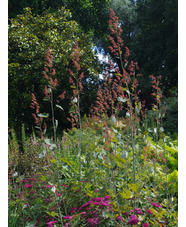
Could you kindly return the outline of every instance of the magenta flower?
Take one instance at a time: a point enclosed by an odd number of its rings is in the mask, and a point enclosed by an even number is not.
[[[54,186],[50,185],[47,185],[47,188],[52,188]]]
[[[62,218],[67,219],[71,220],[72,218],[73,217],[69,215],[66,215],[66,216]]]
[[[69,187],[69,185],[60,185],[64,187]]]
[[[120,216],[118,216],[117,219],[123,221],[124,223],[124,219]]]
[[[131,213],[135,212],[140,215],[143,215],[143,213],[141,209],[139,208],[135,208],[134,210],[130,210],[130,212],[133,212]]]
[[[25,187],[28,188],[32,188],[32,184],[25,184]]]
[[[153,214],[151,210],[146,210],[147,213]]]
[[[162,206],[157,204],[158,203],[152,202],[151,203],[152,205],[159,208],[162,208]]]
[[[139,221],[136,216],[137,215],[133,215],[133,213],[130,217],[130,220],[125,224],[132,224],[130,225],[137,224]]]
[[[148,227],[148,223],[143,223],[142,226],[147,227]]]
[[[21,182],[30,182],[27,180],[21,180]]]
[[[88,224],[90,224],[92,226],[100,224],[99,223],[99,217],[95,218],[87,219]]]
[[[80,210],[84,207],[90,205],[87,203],[83,204],[79,209]]]
[[[53,199],[51,198],[49,198],[44,201],[47,202],[47,203],[53,201]]]
[[[71,213],[75,213],[76,212],[78,208],[76,207],[72,208],[69,212]]]
[[[46,223],[49,227],[53,227],[54,223],[58,222],[56,221],[51,221]]]
[[[129,215],[128,212],[123,213],[127,216]]]
[[[112,197],[110,196],[105,196],[105,199],[110,199]]]

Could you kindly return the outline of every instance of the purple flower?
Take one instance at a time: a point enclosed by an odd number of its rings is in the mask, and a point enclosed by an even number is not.
[[[147,213],[153,214],[151,210],[146,210]]]
[[[101,204],[100,202],[94,202],[94,205],[97,206]]]
[[[51,221],[46,223],[49,227],[53,227],[54,223],[58,222],[56,221]]]
[[[99,224],[99,217],[95,218],[87,219],[88,224],[92,225],[90,226],[97,225]]]
[[[111,196],[105,196],[106,201],[107,200],[111,198]]]
[[[53,201],[53,199],[51,198],[49,198],[44,201],[47,202],[47,203]]]
[[[52,188],[54,186],[50,185],[47,185],[47,188]]]
[[[90,205],[87,203],[83,204],[79,209],[80,210],[84,207]]]
[[[152,202],[151,203],[152,205],[159,208],[162,208],[162,206],[157,204],[158,203]]]
[[[125,212],[124,215],[128,216],[129,215],[128,212]]]
[[[71,220],[72,218],[73,217],[69,215],[66,215],[66,216],[62,218],[67,219]]]
[[[123,221],[124,223],[124,219],[120,216],[118,216],[117,219]]]
[[[104,206],[109,206],[108,202],[102,202],[101,205]]]
[[[25,187],[28,188],[32,188],[32,184],[25,184]]]
[[[135,208],[134,210],[130,210],[130,212],[133,212],[131,213],[135,212],[140,215],[143,215],[143,213],[141,209],[139,208]]]
[[[96,201],[98,202],[102,200],[104,198],[101,197],[99,198],[97,198]]]
[[[71,211],[68,212],[72,213],[75,213],[77,211],[77,207],[75,207],[69,210]]]
[[[30,182],[27,180],[21,180],[21,182]]]
[[[143,223],[142,226],[147,227],[148,227],[148,223]]]
[[[69,185],[60,185],[64,187],[69,187]]]
[[[143,215],[143,213],[141,209],[139,208],[135,208],[136,213],[140,215]]]
[[[137,224],[139,221],[136,216],[137,215],[133,215],[133,213],[130,217],[130,220],[125,224],[132,224],[130,225]]]

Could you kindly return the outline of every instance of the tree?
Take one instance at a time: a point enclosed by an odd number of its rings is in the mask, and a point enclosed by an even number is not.
[[[172,88],[177,86],[178,79],[177,76],[177,64],[178,66],[177,57],[178,59],[177,50],[177,37],[178,21],[177,12],[177,0],[169,1],[159,0],[161,1],[149,0],[147,1],[139,0],[137,2],[137,14],[138,28],[136,32],[136,38],[135,36],[136,43],[134,46],[134,50],[137,60],[138,58],[140,68],[143,68],[143,72],[147,75],[149,74],[162,75],[163,79],[164,89],[164,94],[168,95],[167,91]]]
[[[87,87],[86,89],[96,94],[97,91],[93,88],[95,86],[89,81],[93,81],[96,83],[98,73],[97,72],[97,59],[91,50],[93,46],[91,41],[91,37],[82,32],[78,24],[74,21],[70,20],[72,14],[64,8],[63,8],[54,13],[45,12],[43,15],[33,15],[30,8],[26,8],[23,15],[20,15],[11,20],[9,27],[9,125],[19,131],[21,124],[24,123],[26,128],[30,128],[33,123],[30,106],[31,100],[31,93],[35,94],[41,107],[41,111],[49,111],[49,109],[43,109],[43,93],[46,80],[42,74],[44,66],[46,52],[48,47],[50,48],[54,57],[54,66],[59,85],[58,90],[56,94],[56,98],[66,89],[66,98],[62,104],[65,111],[62,113],[57,111],[57,117],[62,119],[62,123],[64,128],[68,126],[66,119],[68,112],[68,105],[72,92],[69,83],[69,73],[68,69],[72,66],[71,55],[76,40],[78,42],[81,50],[81,68],[85,75],[84,82]],[[82,111],[87,110],[91,101],[90,98],[83,107]]]
[[[91,31],[94,33],[95,37],[100,38],[102,38],[104,35],[107,28],[107,23],[109,15],[108,16],[108,11],[111,0],[52,0],[54,1],[48,0],[33,0],[35,1],[22,0],[18,2],[15,0],[9,0],[9,18],[11,18],[15,17],[19,14],[23,13],[23,8],[27,7],[31,7],[34,14],[42,14],[45,10],[49,9],[51,11],[49,12],[54,12],[64,6],[71,11],[72,15],[72,19],[78,22],[81,26],[85,32]]]
[[[142,90],[142,99],[146,99],[147,103],[151,103],[152,99],[149,99],[151,91],[149,80],[149,75],[153,74],[156,76],[162,75],[163,91],[164,95],[168,97],[171,93],[171,90],[177,88],[178,78],[178,45],[177,40],[178,36],[177,31],[178,26],[177,19],[178,19],[177,14],[178,9],[177,6],[177,0],[170,1],[159,0],[161,1],[151,0],[139,0],[135,1],[131,0],[112,0],[111,7],[119,18],[119,23],[123,31],[124,36],[122,36],[125,46],[128,46],[131,51],[130,53],[133,60],[137,61],[141,72],[144,76],[139,80]],[[116,57],[115,60],[118,64],[118,60]],[[106,49],[108,45],[103,47]]]

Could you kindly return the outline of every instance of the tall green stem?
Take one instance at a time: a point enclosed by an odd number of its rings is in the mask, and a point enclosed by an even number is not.
[[[80,130],[79,128],[80,132],[79,140],[78,149],[78,153],[80,164],[79,170],[80,180],[80,182],[82,177],[81,174],[82,169],[81,156],[81,147],[82,133],[82,126],[81,121],[80,106],[80,100],[79,89],[78,91],[78,95],[77,102],[78,112],[79,126]],[[78,90],[78,87],[77,88]]]
[[[55,154],[53,155],[55,155],[56,165],[56,177],[58,182],[59,188],[59,190],[62,198],[62,193],[61,186],[59,178],[59,172],[57,167],[58,167],[57,151],[57,141],[56,130],[55,117],[54,113],[53,100],[53,93],[51,88],[51,97],[50,101],[51,105],[52,117],[53,128],[54,138],[54,142],[56,146]],[[59,203],[58,204],[60,215],[61,223],[63,227],[63,225],[62,215]],[[63,198],[62,199],[65,212],[66,216],[67,214],[67,212],[66,207],[64,203]]]
[[[128,84],[126,81],[126,85],[128,93],[129,103],[130,119],[131,135],[131,140],[133,155],[133,174],[134,184],[136,181],[136,168],[135,164],[136,166],[135,159],[135,150],[134,141],[133,128],[132,113],[132,108],[131,95],[129,89]],[[125,72],[125,70],[123,64],[121,54],[119,49],[120,58],[119,56],[120,60],[123,73]]]

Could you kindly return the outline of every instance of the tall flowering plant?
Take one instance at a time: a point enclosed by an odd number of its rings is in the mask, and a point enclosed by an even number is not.
[[[75,126],[77,126],[81,128],[81,122],[80,103],[80,95],[83,89],[82,80],[84,78],[84,74],[85,73],[81,72],[81,67],[79,63],[80,59],[80,49],[77,42],[75,42],[75,45],[72,52],[71,57],[73,65],[74,70],[69,69],[69,75],[70,73],[69,79],[69,83],[73,93],[71,99],[70,105],[71,107],[70,114],[70,118],[67,119],[72,123],[73,128]]]
[[[73,65],[73,70],[69,69],[69,73],[70,75],[69,80],[70,86],[72,89],[73,94],[71,98],[70,106],[71,106],[70,112],[70,116],[68,119],[72,124],[73,127],[76,126],[80,128],[79,140],[78,147],[78,155],[80,164],[79,171],[79,178],[81,182],[81,171],[82,167],[81,158],[81,152],[82,132],[82,125],[81,120],[80,101],[80,95],[83,89],[82,80],[84,78],[84,74],[85,73],[81,72],[80,59],[81,54],[80,53],[80,49],[77,42],[75,42],[75,45],[72,52],[71,57]]]
[[[140,74],[136,74],[136,70],[139,70],[137,63],[128,60],[130,52],[128,47],[123,48],[124,43],[121,37],[122,30],[118,23],[118,18],[112,9],[110,9],[110,18],[109,20],[110,34],[108,38],[111,44],[109,47],[110,50],[117,60],[117,64],[109,61],[110,68],[105,70],[103,88],[100,87],[98,90],[98,95],[95,108],[93,107],[92,111],[95,115],[108,114],[115,117],[121,110],[125,107],[127,111],[126,116],[128,117],[129,123],[131,130],[131,141],[133,153],[133,179],[135,184],[136,178],[135,157],[135,153],[134,136],[136,132],[136,123],[138,120],[137,116],[141,110],[141,104],[138,97],[140,91],[136,89],[138,88],[138,81],[135,76],[140,76]],[[125,49],[124,55],[123,53],[123,49]]]

